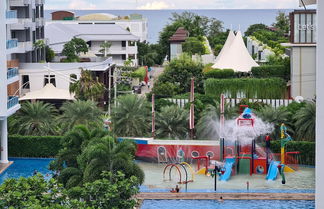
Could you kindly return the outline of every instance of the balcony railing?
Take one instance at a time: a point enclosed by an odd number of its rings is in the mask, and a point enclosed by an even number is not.
[[[8,99],[7,105],[7,109],[9,109],[13,107],[19,103],[18,98],[17,96],[9,96]]]
[[[6,48],[9,49],[14,48],[18,46],[18,39],[10,39],[12,40],[7,40],[6,44]]]
[[[18,75],[18,68],[8,68],[7,73],[7,79],[9,79]]]
[[[15,10],[7,10],[6,13],[6,18],[8,19],[12,19],[17,18],[17,11]]]

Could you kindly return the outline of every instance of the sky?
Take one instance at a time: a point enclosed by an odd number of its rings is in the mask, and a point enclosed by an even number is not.
[[[298,8],[298,0],[46,0],[45,9],[50,10],[64,10],[68,9],[73,10],[80,10],[84,9],[93,10],[105,10],[103,9],[112,10],[114,9],[119,10],[126,9],[131,10],[138,9],[142,10],[149,9],[157,9],[155,10],[164,9],[285,9]]]

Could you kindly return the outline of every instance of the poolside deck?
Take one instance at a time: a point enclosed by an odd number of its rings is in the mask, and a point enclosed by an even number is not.
[[[315,193],[192,193],[188,192],[188,193],[181,192],[179,193],[140,193],[136,196],[138,200],[151,199],[172,199],[201,200],[218,200],[221,196],[225,199],[232,200],[315,200]]]
[[[0,163],[0,174],[4,172],[13,162],[14,161],[9,161],[9,163]]]

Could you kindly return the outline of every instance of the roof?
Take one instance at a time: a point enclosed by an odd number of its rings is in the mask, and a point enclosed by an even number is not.
[[[53,23],[45,26],[45,36],[48,40],[48,45],[56,52],[61,52],[63,49],[63,45],[74,37],[82,38],[86,41],[135,41],[139,40],[139,38],[120,26],[115,24],[71,24]]]
[[[77,19],[81,21],[105,21],[114,19],[118,18],[118,17],[112,14],[106,13],[92,13],[94,14],[89,14],[81,16],[80,15]]]
[[[69,90],[61,89],[56,88],[53,84],[49,83],[47,83],[43,88],[39,90],[26,93],[27,94],[19,99],[20,101],[23,100],[73,100],[75,99],[73,94],[70,93]]]
[[[239,30],[233,40],[232,33],[230,32],[226,42],[220,54],[216,59],[215,64],[211,67],[215,68],[224,69],[229,68],[235,70],[233,71],[246,72],[251,71],[251,68],[255,66],[259,66],[251,56],[248,51],[244,43],[241,32]]]
[[[189,32],[182,27],[179,27],[175,33],[170,37],[169,41],[172,42],[182,42],[186,40],[189,36]]]

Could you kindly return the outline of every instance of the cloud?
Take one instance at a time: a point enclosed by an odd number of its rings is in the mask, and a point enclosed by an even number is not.
[[[154,10],[169,9],[173,8],[174,5],[171,5],[167,3],[164,1],[155,1],[153,2],[149,2],[144,5],[137,7],[137,9],[146,10]]]
[[[97,9],[97,6],[95,4],[88,2],[90,1],[84,0],[70,0],[70,3],[68,4],[68,8],[72,10],[78,10],[76,9],[87,10],[92,10]]]

